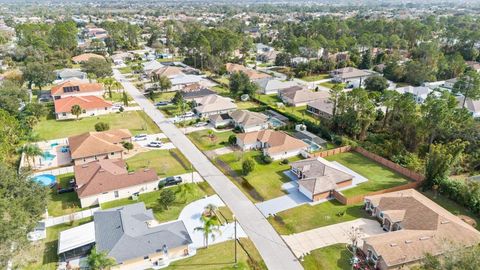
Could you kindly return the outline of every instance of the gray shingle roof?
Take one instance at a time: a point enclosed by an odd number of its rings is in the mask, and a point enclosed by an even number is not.
[[[161,251],[163,247],[172,248],[191,244],[192,240],[184,224],[181,220],[156,225],[148,226],[147,221],[155,220],[151,209],[146,209],[144,203],[137,203],[120,207],[102,211],[98,211],[94,213],[96,245],[97,250],[106,252],[119,263],[132,259],[139,258]]]

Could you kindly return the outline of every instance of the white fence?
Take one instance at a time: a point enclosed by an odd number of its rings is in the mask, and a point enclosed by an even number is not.
[[[45,226],[48,227],[70,222],[75,220],[79,220],[85,218],[93,216],[94,212],[100,210],[100,207],[95,208],[89,209],[58,217],[50,217],[46,219],[45,220]]]

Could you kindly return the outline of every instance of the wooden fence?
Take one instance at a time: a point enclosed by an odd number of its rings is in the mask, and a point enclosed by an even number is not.
[[[322,158],[346,152],[350,152],[352,149],[352,147],[350,146],[342,146],[344,147],[340,147],[329,150],[324,151],[310,154],[310,157],[320,157]]]

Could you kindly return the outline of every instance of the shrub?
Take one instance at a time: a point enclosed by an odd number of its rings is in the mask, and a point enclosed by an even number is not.
[[[289,160],[287,159],[283,159],[281,162],[281,164],[285,164],[283,165],[289,164]]]
[[[245,176],[247,175],[254,170],[255,166],[255,162],[250,158],[246,158],[242,163],[242,172]]]
[[[273,160],[270,156],[266,155],[262,155],[261,159],[263,163],[268,164],[272,163]]]
[[[228,143],[231,145],[235,145],[236,143],[236,136],[232,134],[233,135],[230,135],[228,139]]]
[[[96,123],[94,127],[97,132],[109,130],[110,128],[109,124],[104,122],[100,122]]]

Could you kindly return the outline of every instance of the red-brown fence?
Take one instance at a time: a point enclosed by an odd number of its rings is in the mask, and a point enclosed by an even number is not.
[[[329,150],[324,151],[310,154],[310,157],[322,157],[322,158],[342,153],[351,151],[353,147],[349,146],[342,146],[344,147],[340,147]]]

